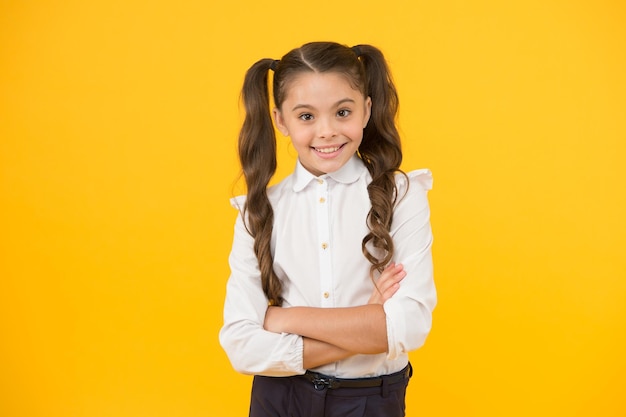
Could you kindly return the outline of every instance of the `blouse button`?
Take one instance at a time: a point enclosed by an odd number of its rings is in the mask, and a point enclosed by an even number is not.
[[[329,299],[329,294],[330,296],[329,292],[324,292],[323,295],[323,297],[327,299],[328,297]]]
[[[327,243],[322,243],[321,247],[323,248],[321,249],[327,249],[328,245]]]
[[[323,184],[324,181],[321,179],[317,179],[318,184]]]
[[[327,200],[323,197],[321,197],[319,200],[320,203],[323,203]]]

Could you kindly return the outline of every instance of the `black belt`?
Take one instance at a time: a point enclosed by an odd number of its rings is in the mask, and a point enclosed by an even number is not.
[[[316,390],[320,391],[325,389],[352,388],[360,388],[377,387],[382,386],[384,381],[387,384],[394,384],[410,378],[412,374],[412,368],[410,363],[402,370],[392,374],[376,377],[352,379],[335,378],[335,377],[309,371],[302,375],[301,376],[311,382]]]

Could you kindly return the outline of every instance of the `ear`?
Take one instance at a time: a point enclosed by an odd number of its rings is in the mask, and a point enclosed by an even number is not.
[[[365,128],[366,127],[371,115],[371,110],[372,104],[371,97],[368,96],[366,100],[365,101],[365,110],[363,124],[363,128]]]
[[[273,118],[276,126],[281,133],[285,136],[289,136],[289,133],[284,121],[284,117],[279,109],[275,107],[272,111]]]

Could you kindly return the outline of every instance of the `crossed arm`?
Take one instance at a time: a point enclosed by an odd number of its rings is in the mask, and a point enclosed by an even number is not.
[[[272,332],[297,334],[303,337],[304,349],[303,356],[304,368],[308,369],[337,361],[356,354],[376,354],[388,351],[386,320],[383,303],[397,292],[401,281],[406,275],[402,265],[391,264],[381,274],[367,304],[360,306],[341,308],[294,307],[289,308],[269,307],[266,313],[264,324],[264,329]]]

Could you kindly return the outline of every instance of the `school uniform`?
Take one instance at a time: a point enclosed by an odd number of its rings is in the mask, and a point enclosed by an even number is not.
[[[404,415],[404,394],[410,373],[408,369],[408,352],[421,346],[430,330],[436,298],[431,255],[432,235],[429,220],[427,193],[433,183],[429,170],[417,170],[396,177],[398,196],[390,232],[395,244],[394,262],[403,264],[407,275],[402,281],[399,289],[383,306],[386,316],[388,352],[374,355],[357,355],[307,371],[303,366],[303,340],[299,335],[264,331],[263,325],[267,304],[261,285],[258,263],[253,250],[254,240],[247,231],[241,214],[236,220],[232,250],[229,259],[231,269],[224,310],[224,324],[220,332],[220,341],[235,369],[242,373],[256,375],[253,383],[251,416],[346,416],[354,414],[335,414],[339,403],[347,404],[345,398],[352,398],[348,410],[364,410],[365,414],[379,417]],[[283,285],[283,307],[304,306],[328,308],[366,305],[373,289],[369,273],[371,265],[362,254],[361,241],[367,233],[366,218],[371,206],[367,190],[372,178],[361,160],[356,155],[337,171],[317,177],[310,173],[298,161],[294,173],[267,190],[274,212],[274,224],[271,242],[275,270]],[[396,375],[391,384],[383,378],[379,386],[349,387],[348,380],[341,387],[341,380],[379,379],[386,375]],[[398,405],[395,413],[382,414],[365,410],[367,404],[384,403]],[[311,372],[340,381],[336,386],[315,386]],[[306,414],[312,406],[297,412],[289,412],[310,400],[320,412]],[[241,209],[245,201],[245,195],[231,200],[235,208]],[[265,414],[255,411],[265,408],[274,410]],[[271,407],[281,407],[280,412]]]

